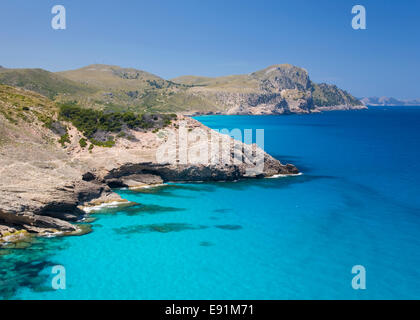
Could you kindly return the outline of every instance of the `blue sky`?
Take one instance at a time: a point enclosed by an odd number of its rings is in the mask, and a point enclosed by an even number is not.
[[[111,64],[142,69],[166,78],[189,74],[215,76],[253,72],[276,63],[288,63],[303,67],[308,70],[312,81],[333,83],[357,96],[394,96],[398,98],[420,98],[420,1],[414,0],[271,0],[224,0],[121,1],[41,0],[1,0],[0,5],[0,65],[7,67],[39,67],[52,71],[72,69],[95,63]],[[51,26],[51,7],[58,4],[65,5],[67,12],[67,30],[53,30]],[[351,8],[357,4],[365,5],[367,12],[367,30],[352,30],[351,25]]]

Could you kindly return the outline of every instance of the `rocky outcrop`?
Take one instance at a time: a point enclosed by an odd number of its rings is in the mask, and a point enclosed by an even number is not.
[[[62,219],[54,218],[46,216],[34,214],[30,212],[26,211],[21,212],[9,211],[4,211],[0,210],[0,221],[4,223],[9,226],[18,226],[22,227],[27,230],[32,231],[36,231],[48,229],[52,229],[66,231],[76,231],[76,227],[69,223],[70,222],[63,221],[64,217]]]
[[[77,227],[69,222],[74,222],[82,218],[85,212],[79,208],[80,205],[101,197],[104,198],[109,197],[113,199],[120,199],[117,195],[112,193],[111,189],[107,185],[101,184],[89,183],[82,181],[74,181],[73,183],[60,187],[48,189],[40,189],[37,192],[21,187],[19,192],[1,192],[3,197],[0,203],[0,224],[18,229],[22,229],[32,232],[39,233],[63,231],[70,232],[77,231]],[[43,181],[39,181],[39,188],[43,187]]]
[[[146,169],[142,170],[139,165],[134,165],[137,169],[132,168],[128,165],[124,165],[125,168],[119,168],[120,174],[109,173],[103,180],[109,187],[114,188],[123,188],[121,187],[136,188],[143,187],[149,185],[159,185],[164,182],[160,175],[156,174],[144,173],[142,172],[149,172],[148,165],[154,165],[150,163],[148,164],[144,164]]]
[[[254,145],[247,145],[228,136],[217,133],[193,119],[181,116],[169,126],[158,131],[131,130],[130,135],[133,139],[116,138],[116,143],[112,148],[95,147],[91,149],[82,147],[79,142],[84,135],[69,123],[65,124],[67,128],[69,142],[63,146],[58,142],[57,125],[50,129],[33,121],[12,123],[0,115],[0,127],[7,142],[0,145],[0,231],[8,235],[23,230],[31,233],[78,232],[78,227],[74,223],[84,217],[83,206],[106,202],[123,201],[118,195],[112,192],[111,187],[123,187],[136,188],[171,181],[229,181],[243,179],[268,177],[278,174],[296,174],[299,170],[291,164],[284,165]],[[209,155],[208,162],[200,163],[181,163],[176,159],[172,161],[160,161],[157,157],[159,149],[170,142],[172,135],[176,135],[179,143],[184,143],[189,162],[192,150],[207,148],[211,149],[223,139],[223,143],[229,145],[227,161],[218,162],[219,153]],[[197,131],[205,134],[205,139],[195,140]],[[242,160],[238,163],[233,162],[233,156],[237,156]],[[252,170],[259,162],[263,161],[259,170]],[[181,148],[178,146],[170,152],[180,153]],[[253,153],[262,155],[262,158],[252,158]]]

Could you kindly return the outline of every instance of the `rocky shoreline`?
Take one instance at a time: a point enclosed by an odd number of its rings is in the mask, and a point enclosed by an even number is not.
[[[19,146],[15,145],[13,157],[3,145],[0,164],[8,164],[8,168],[3,169],[0,187],[0,243],[11,242],[29,234],[46,235],[63,234],[68,235],[81,233],[80,228],[74,223],[81,220],[87,213],[82,208],[105,203],[124,202],[112,189],[121,187],[136,188],[162,184],[166,182],[189,181],[230,181],[242,179],[262,178],[277,175],[292,175],[300,173],[297,168],[290,164],[283,165],[276,159],[264,152],[264,167],[262,172],[249,173],[247,161],[238,164],[232,163],[198,164],[163,163],[156,161],[156,153],[159,147],[169,139],[165,130],[158,132],[131,132],[135,139],[128,140],[120,139],[113,148],[95,148],[89,151],[79,147],[78,142],[83,135],[69,124],[70,144],[62,151],[49,143],[47,147],[43,141],[29,141],[35,145],[36,154],[28,154],[28,149],[21,149],[28,141]],[[213,131],[192,118],[180,116],[167,130],[178,130],[181,122],[189,132],[197,128],[210,133]],[[227,142],[232,143],[231,157],[239,150],[241,157],[245,159],[255,147],[228,138]],[[207,141],[187,143],[187,149],[196,148]],[[37,127],[46,142],[45,135],[49,133]]]
[[[318,113],[322,112],[337,111],[360,110],[368,109],[368,106],[364,105],[351,105],[343,104],[345,105],[321,106],[315,106],[310,109],[297,109],[297,108],[292,111],[288,110],[271,110],[267,111],[260,109],[251,110],[233,111],[229,113],[224,112],[220,111],[198,111],[186,113],[191,117],[211,115],[256,115],[263,116],[282,115],[305,114]]]
[[[166,182],[217,181],[232,181],[242,179],[250,179],[241,172],[240,167],[235,166],[224,168],[213,167],[183,166],[177,169],[173,167],[148,163],[139,163],[137,164],[127,164],[111,172],[103,179],[96,177],[89,171],[83,175],[84,180],[93,178],[93,181],[78,181],[64,189],[56,188],[57,193],[61,193],[60,197],[56,194],[45,195],[56,199],[31,207],[25,207],[20,210],[0,210],[0,242],[18,241],[25,235],[32,233],[38,234],[43,236],[63,233],[68,235],[80,233],[80,229],[73,223],[81,220],[86,214],[82,207],[98,206],[102,204],[120,202],[121,204],[126,203],[120,196],[113,192],[111,188],[125,187],[134,189],[149,186],[161,185]],[[266,176],[268,177],[276,174],[287,175],[293,175],[298,174],[298,170],[292,164],[282,165],[274,159],[270,159],[274,163],[267,168],[274,173]]]

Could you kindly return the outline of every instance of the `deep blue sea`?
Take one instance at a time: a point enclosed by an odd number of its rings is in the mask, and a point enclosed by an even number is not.
[[[300,176],[262,180],[217,183],[174,184],[140,192],[118,190],[120,196],[140,204],[131,208],[101,211],[93,215],[92,232],[83,236],[38,239],[27,248],[10,249],[0,257],[0,298],[15,299],[400,299],[420,299],[420,107],[373,107],[368,110],[285,116],[204,116],[196,118],[212,128],[265,129],[265,150],[283,162],[294,163],[304,174]],[[52,265],[64,265],[66,272],[66,290],[51,290]],[[353,265],[363,265],[366,271],[366,290],[353,290],[351,283],[354,276],[351,272]]]

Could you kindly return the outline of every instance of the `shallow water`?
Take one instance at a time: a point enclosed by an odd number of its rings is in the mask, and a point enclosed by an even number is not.
[[[305,174],[295,177],[219,183],[176,184],[140,192],[118,190],[122,197],[140,204],[129,208],[104,210],[94,214],[93,232],[84,236],[37,240],[35,244],[25,249],[9,249],[9,255],[0,255],[0,297],[15,299],[311,299],[420,299],[420,199],[418,195],[420,184],[420,108],[374,108],[367,110],[306,115],[253,117],[249,116],[205,116],[197,118],[211,128],[265,128],[265,150],[283,161],[295,164]],[[51,267],[58,264],[66,268],[66,290],[51,290]],[[366,267],[366,290],[353,290],[351,284],[353,275],[350,271],[355,264]]]

